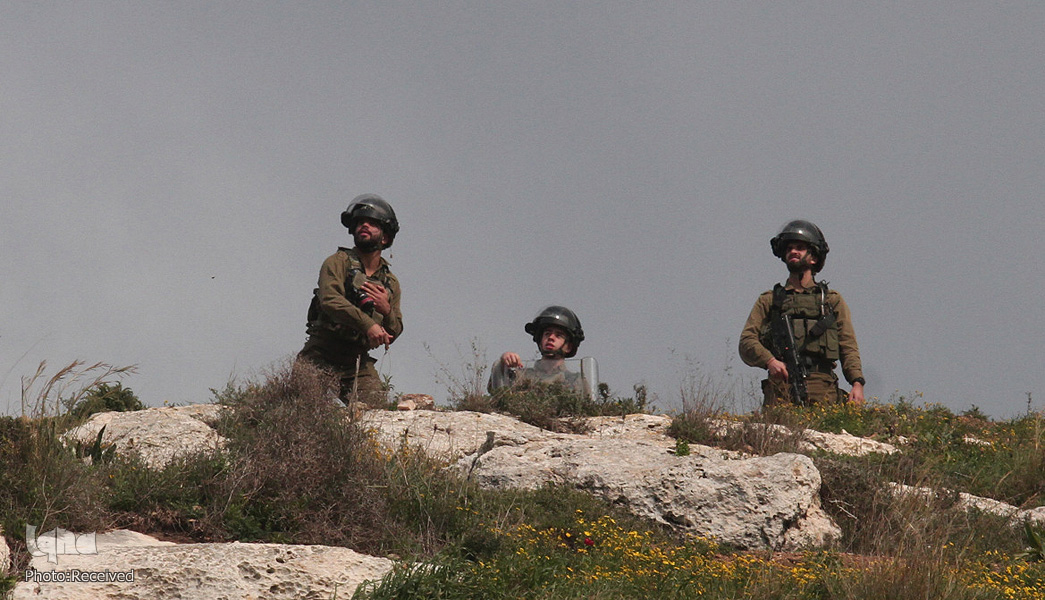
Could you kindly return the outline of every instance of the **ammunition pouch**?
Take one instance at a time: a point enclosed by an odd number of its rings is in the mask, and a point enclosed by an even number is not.
[[[796,347],[804,358],[808,357],[817,366],[810,366],[810,372],[832,372],[825,367],[840,359],[839,339],[836,314],[826,300],[828,288],[826,283],[820,282],[812,293],[793,293],[778,284],[773,289],[773,301],[770,311],[770,321],[778,314],[783,313],[791,316]],[[769,339],[768,326],[764,328],[763,339]]]

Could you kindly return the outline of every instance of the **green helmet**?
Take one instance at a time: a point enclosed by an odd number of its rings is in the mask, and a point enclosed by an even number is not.
[[[580,344],[584,339],[584,333],[579,320],[575,313],[566,307],[554,305],[545,308],[530,322],[525,325],[525,331],[533,337],[534,342],[539,345],[544,329],[550,326],[558,326],[567,332],[571,346],[571,351],[564,356],[571,359],[576,353]]]
[[[823,267],[826,261],[826,257],[829,251],[829,247],[823,234],[819,227],[807,220],[793,220],[784,225],[780,232],[770,240],[772,250],[774,255],[786,262],[786,254],[788,242],[795,241],[800,241],[808,243],[817,259],[813,272],[818,273]]]
[[[399,223],[391,206],[377,194],[362,194],[353,199],[348,207],[341,215],[341,222],[348,229],[350,234],[354,234],[355,221],[360,218],[369,218],[379,223],[385,235],[386,240],[383,248],[390,248],[399,229]]]

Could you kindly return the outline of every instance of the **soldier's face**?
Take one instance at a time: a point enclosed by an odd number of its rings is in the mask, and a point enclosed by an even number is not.
[[[540,350],[542,354],[546,354],[567,353],[570,348],[567,332],[562,328],[555,326],[549,326],[544,329],[541,336]]]
[[[385,239],[383,230],[378,222],[367,218],[361,218],[356,220],[353,232],[353,238],[356,246],[360,249],[366,251],[371,251],[383,248]]]
[[[816,264],[816,257],[813,253],[809,244],[805,242],[798,241],[788,242],[785,256],[787,267],[790,272],[801,272],[805,270],[810,269]]]

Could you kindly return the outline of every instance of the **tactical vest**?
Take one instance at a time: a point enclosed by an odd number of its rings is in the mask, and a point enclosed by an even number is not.
[[[796,347],[801,355],[810,359],[813,365],[839,360],[839,332],[836,319],[836,313],[827,301],[828,286],[826,282],[819,282],[811,292],[801,293],[786,289],[782,284],[776,284],[773,291],[773,301],[770,309],[769,318],[762,329],[762,339],[767,342],[770,336],[769,323],[781,313],[791,316]]]
[[[320,310],[319,291],[318,287],[313,290],[313,296],[307,314],[307,323],[306,332],[310,335],[318,334],[328,336],[332,333],[346,341],[366,346],[368,342],[365,335],[346,325],[332,321]],[[346,280],[343,284],[347,295],[351,294],[353,289],[358,290],[364,281],[370,280],[378,282],[387,289],[391,289],[384,269],[380,269],[372,276],[368,278],[362,265],[357,256],[343,248],[339,248],[339,252],[344,253],[347,259]],[[366,313],[379,324],[383,324],[383,315],[372,310]]]

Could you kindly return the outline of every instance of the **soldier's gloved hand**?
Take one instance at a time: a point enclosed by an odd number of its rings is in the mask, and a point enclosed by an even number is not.
[[[359,286],[361,290],[374,301],[374,309],[379,313],[386,316],[390,313],[391,309],[389,299],[389,295],[387,289],[379,283],[368,281]]]
[[[394,338],[379,324],[375,324],[367,330],[367,336],[370,349],[373,349],[383,345],[387,348]]]
[[[785,363],[775,358],[770,360],[767,366],[768,374],[770,379],[786,382],[788,381],[788,376],[787,367]]]

